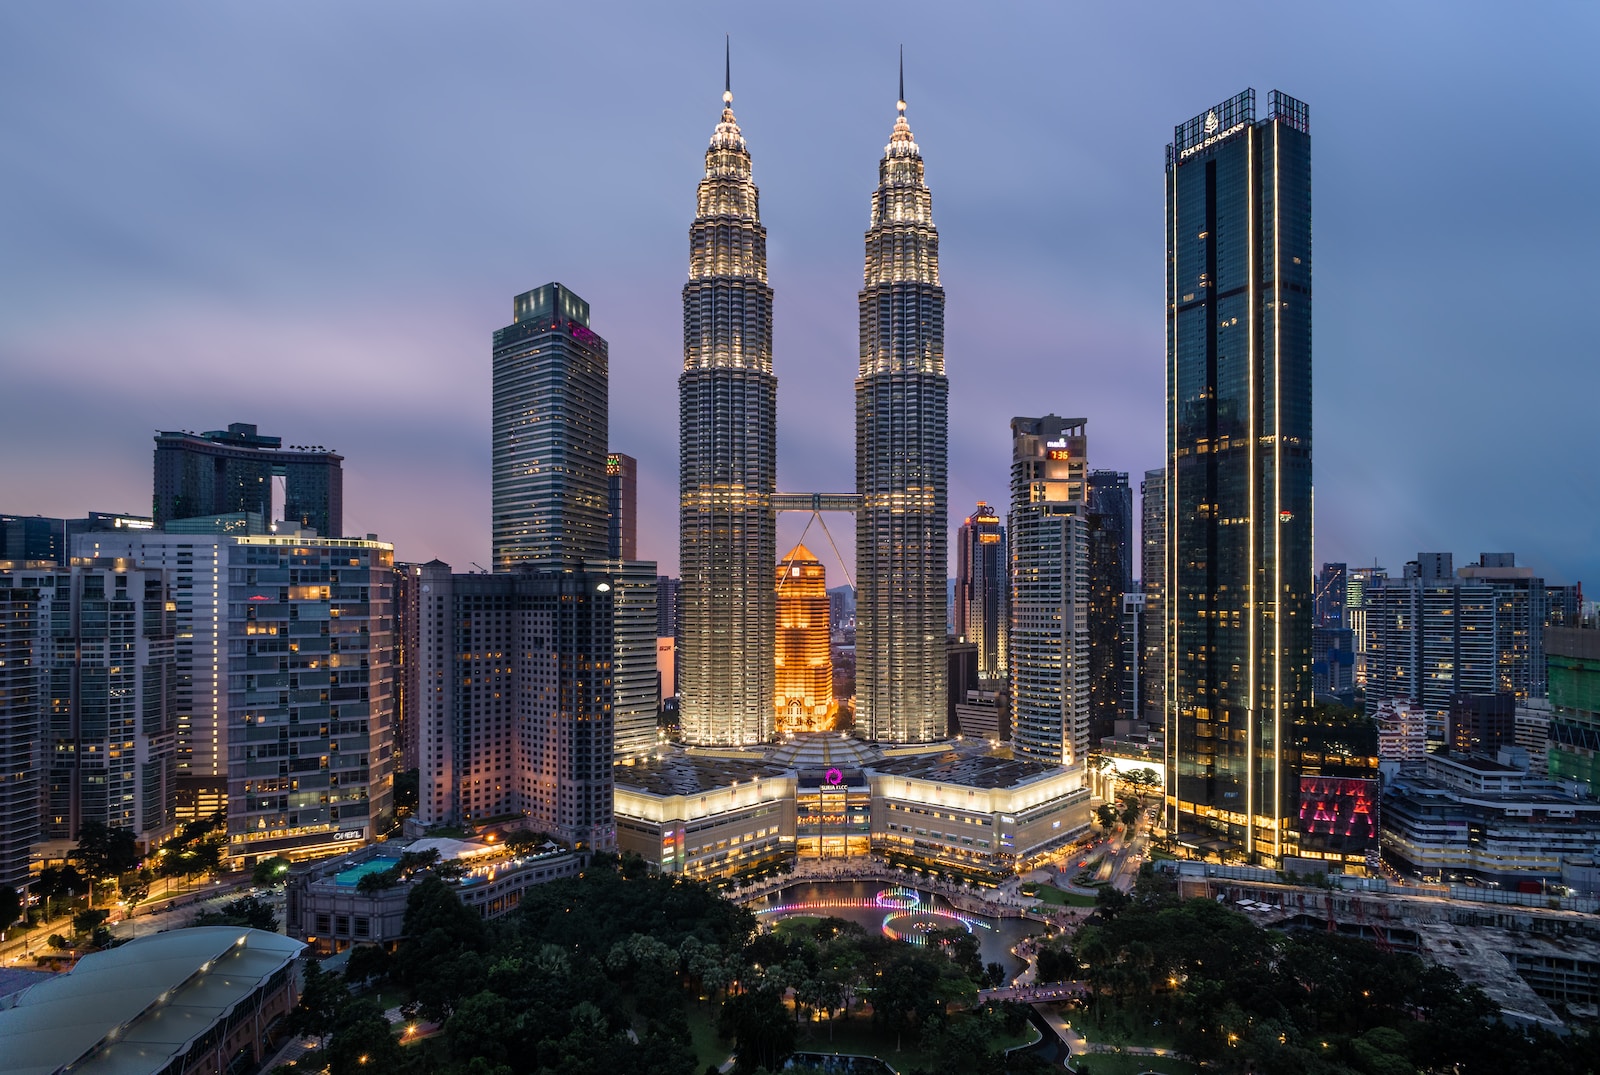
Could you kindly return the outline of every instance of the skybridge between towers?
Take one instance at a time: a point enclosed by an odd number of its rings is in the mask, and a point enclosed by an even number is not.
[[[812,516],[800,538],[802,542],[813,521],[820,524],[851,586],[855,587],[855,581],[845,560],[821,516],[824,512],[841,512],[856,515],[861,510],[862,498],[859,494],[835,493],[779,493],[772,493],[770,500],[771,508],[774,515],[787,512],[806,512]],[[783,584],[780,580],[779,587],[780,592]]]
[[[860,510],[862,499],[859,494],[835,493],[780,493],[771,494],[771,502],[773,513],[796,512],[835,512],[856,513]]]

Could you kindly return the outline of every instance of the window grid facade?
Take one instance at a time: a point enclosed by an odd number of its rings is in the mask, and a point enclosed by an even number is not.
[[[1168,415],[1166,618],[1168,655],[1167,718],[1168,826],[1181,842],[1197,850],[1270,862],[1280,859],[1293,826],[1295,788],[1284,758],[1284,732],[1311,707],[1311,226],[1310,139],[1305,105],[1274,90],[1267,119],[1256,122],[1254,90],[1248,90],[1177,128],[1166,162]]]
[[[938,241],[922,159],[906,120],[904,100],[882,159],[865,244],[864,288],[859,293],[860,368],[856,384],[856,471],[860,505],[857,516],[856,727],[870,740],[918,743],[943,737],[947,732],[948,512],[948,386],[944,366],[944,293],[939,281]]]
[[[724,109],[705,156],[705,174],[698,187],[696,217],[690,228],[690,277],[683,290],[684,371],[680,378],[680,547],[679,642],[681,722],[685,742],[704,745],[741,745],[768,742],[773,736],[775,598],[771,572],[776,559],[776,531],[772,505],[776,474],[776,379],[772,371],[772,290],[766,282],[766,233],[759,220],[759,193],[752,180],[751,159],[731,107],[732,93],[724,92]]]

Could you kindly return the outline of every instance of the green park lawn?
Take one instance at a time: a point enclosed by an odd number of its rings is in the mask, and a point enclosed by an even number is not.
[[[730,1044],[723,1043],[719,1038],[716,1027],[719,1007],[714,1003],[690,1002],[686,1014],[694,1051],[701,1071],[708,1065],[719,1066],[727,1060],[732,1050]]]
[[[1091,895],[1066,892],[1051,885],[1040,884],[1024,890],[1025,895],[1030,894],[1052,905],[1072,907],[1094,907],[1097,898]]]

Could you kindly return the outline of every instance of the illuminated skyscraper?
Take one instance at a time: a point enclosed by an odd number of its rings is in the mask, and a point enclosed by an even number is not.
[[[1080,764],[1090,745],[1090,578],[1085,419],[1046,417],[1012,419],[1013,454],[1009,524],[1012,595],[1010,638],[1010,674],[1014,749],[1018,757],[1056,765]]]
[[[1141,539],[1140,584],[1145,600],[1140,625],[1141,647],[1139,696],[1143,720],[1155,727],[1164,727],[1166,664],[1164,597],[1166,577],[1165,469],[1146,470],[1141,485]]]
[[[978,645],[979,676],[985,679],[1004,678],[1007,667],[1007,634],[1009,623],[1009,568],[1005,529],[996,513],[987,503],[980,501],[958,531],[954,621],[955,636]]]
[[[947,431],[948,387],[944,367],[944,294],[939,282],[938,241],[922,158],[906,120],[902,77],[897,119],[881,162],[865,244],[864,286],[859,295],[860,368],[856,383],[857,491],[862,500],[857,517],[857,632],[856,727],[872,740],[919,742],[943,737],[947,724]]]
[[[637,561],[637,460],[628,454],[612,452],[607,455],[606,470],[608,493],[608,554],[610,558],[631,561]]]
[[[1115,734],[1115,720],[1126,715],[1121,707],[1124,658],[1124,597],[1132,587],[1131,545],[1132,523],[1132,495],[1127,473],[1107,470],[1090,471],[1087,484],[1090,587],[1089,622],[1090,650],[1090,742]]]
[[[589,328],[590,305],[558,282],[515,296],[514,323],[493,333],[492,562],[495,572],[511,571],[519,565],[577,559],[596,560],[608,558],[608,490],[606,480],[608,417],[608,345]]]
[[[830,638],[830,601],[826,586],[825,568],[805,546],[799,544],[778,563],[776,573],[777,614],[775,664],[775,710],[779,731],[827,730],[833,713],[832,670]]]
[[[1256,121],[1254,90],[1248,90],[1178,126],[1166,153],[1168,402],[1166,615],[1168,629],[1167,822],[1180,844],[1274,863],[1287,853],[1296,815],[1296,776],[1285,754],[1289,730],[1311,707],[1312,544],[1311,203],[1310,143],[1306,105],[1274,90],[1265,120]]]
[[[750,158],[732,109],[731,81],[725,85],[724,108],[710,142],[690,236],[690,278],[683,290],[685,367],[680,379],[680,611],[681,722],[685,741],[697,744],[755,744],[772,739],[774,726],[775,523],[772,504],[775,481],[776,384],[771,355],[772,291],[767,282],[765,238]]]

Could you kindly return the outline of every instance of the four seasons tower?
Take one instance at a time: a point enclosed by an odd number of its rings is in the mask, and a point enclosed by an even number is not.
[[[724,108],[710,142],[690,236],[690,277],[683,290],[684,370],[680,378],[680,595],[681,721],[685,741],[696,745],[761,744],[774,738],[775,537],[772,497],[775,489],[776,379],[771,369],[772,291],[767,282],[766,233],[760,222],[758,192],[752,180],[751,160],[733,112],[730,80],[725,80]]]

